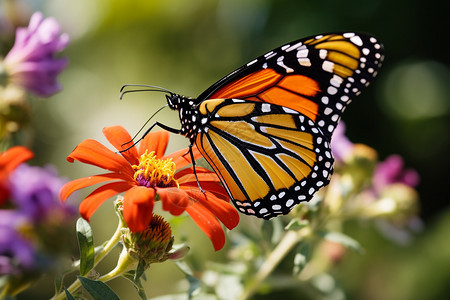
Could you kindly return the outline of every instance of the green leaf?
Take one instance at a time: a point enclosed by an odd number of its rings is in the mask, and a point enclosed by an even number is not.
[[[139,262],[135,272],[134,279],[135,281],[139,280],[144,273],[145,271],[145,261],[141,259]]]
[[[64,289],[66,297],[67,300],[75,300],[75,298],[70,293],[67,289]]]
[[[135,278],[136,271],[131,271],[121,275],[125,278],[132,282],[137,291],[139,295],[142,300],[146,300],[147,298],[146,293],[145,295],[145,290],[143,286],[140,278],[136,279]]]
[[[280,218],[276,218],[269,221],[265,219],[262,223],[262,234],[264,239],[269,242],[270,245],[274,245],[278,244],[282,237],[284,233],[284,230],[282,222]]]
[[[83,276],[87,274],[93,268],[95,256],[93,235],[92,230],[89,224],[85,219],[79,218],[76,225],[78,244],[79,242],[80,256],[80,275]]]
[[[263,220],[261,226],[261,231],[263,239],[269,243],[267,244],[272,244],[272,236],[274,231],[274,227],[272,222],[268,220]]]
[[[54,283],[55,287],[55,295],[60,293],[60,292],[62,288],[64,275],[62,274],[57,274],[55,277]]]
[[[310,220],[294,218],[296,219],[293,219],[286,225],[285,230],[298,230],[303,228],[309,226],[310,222],[308,221]]]
[[[79,276],[78,277],[82,285],[89,293],[93,298],[95,300],[101,300],[105,299],[112,300],[120,300],[119,298],[111,288],[103,282],[90,279],[85,277]]]
[[[363,253],[363,249],[359,243],[359,242],[352,238],[340,232],[321,232],[320,235],[326,240],[342,244],[342,245],[359,253]]]
[[[188,299],[192,299],[193,296],[195,292],[199,290],[201,285],[201,281],[197,278],[193,276],[193,273],[189,266],[184,262],[182,261],[176,261],[175,263],[180,270],[184,273],[189,283],[188,298]]]
[[[297,245],[296,253],[294,258],[294,262],[293,275],[295,276],[299,274],[304,268],[310,259],[311,253],[311,244],[306,242],[300,242],[298,246]]]

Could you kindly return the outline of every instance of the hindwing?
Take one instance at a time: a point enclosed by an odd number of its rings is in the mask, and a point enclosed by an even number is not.
[[[235,99],[204,100],[199,107],[203,125],[195,140],[197,147],[219,176],[238,209],[244,213],[267,219],[280,214],[287,214],[298,202],[310,200],[317,190],[328,183],[333,170],[333,161],[329,141],[311,118],[299,112],[283,106],[260,102]]]

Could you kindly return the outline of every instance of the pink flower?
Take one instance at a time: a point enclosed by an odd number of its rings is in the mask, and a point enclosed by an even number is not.
[[[354,145],[345,135],[346,128],[345,123],[341,121],[336,128],[331,141],[331,148],[333,155],[337,162],[341,163],[345,161],[345,159],[349,157],[352,153]]]
[[[56,59],[55,54],[61,51],[67,46],[69,39],[68,35],[61,32],[59,24],[52,18],[48,18],[44,19],[42,13],[37,12],[32,15],[28,28],[17,28],[15,42],[12,48],[6,56],[3,63],[11,83],[20,86],[37,95],[47,97],[59,91],[61,88],[57,80],[57,75],[67,66],[67,59],[63,58]]]
[[[381,191],[385,186],[396,183],[402,183],[407,185],[411,187],[414,187],[418,185],[420,179],[418,174],[415,170],[411,169],[404,169],[404,163],[402,157],[398,155],[391,155],[384,161],[379,163],[374,171],[373,184],[375,191]]]

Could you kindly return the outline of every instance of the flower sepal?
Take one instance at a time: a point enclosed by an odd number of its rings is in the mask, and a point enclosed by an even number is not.
[[[141,232],[133,232],[128,228],[122,228],[122,239],[128,254],[133,258],[143,264],[145,270],[153,263],[158,263],[166,261],[169,258],[173,244],[174,238],[171,234],[171,229],[169,224],[159,215],[153,214],[150,224]]]

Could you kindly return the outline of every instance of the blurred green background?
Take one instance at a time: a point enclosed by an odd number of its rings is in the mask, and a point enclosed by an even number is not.
[[[64,159],[78,143],[87,137],[106,142],[101,133],[102,127],[120,124],[135,133],[151,114],[166,103],[164,96],[158,93],[131,94],[119,102],[119,88],[126,83],[154,84],[187,96],[195,96],[226,74],[271,49],[301,37],[332,31],[359,31],[373,34],[385,44],[386,58],[379,75],[369,88],[350,105],[344,116],[349,138],[354,142],[367,144],[377,150],[381,160],[393,153],[401,154],[407,165],[420,173],[421,217],[426,225],[409,247],[397,246],[380,237],[370,228],[351,228],[354,237],[360,240],[367,251],[364,255],[351,253],[335,274],[345,289],[349,299],[443,299],[450,294],[449,198],[450,140],[450,79],[449,38],[450,18],[444,1],[411,1],[372,0],[330,1],[248,0],[137,0],[133,1],[83,0],[14,1],[0,0],[2,13],[14,13],[18,23],[27,24],[30,13],[40,9],[47,16],[55,17],[72,39],[63,55],[69,58],[70,65],[60,78],[64,90],[50,99],[33,101],[34,119],[27,138],[36,155],[35,164],[55,164],[62,175],[73,179],[91,174],[93,169],[80,164],[70,165]],[[151,268],[146,288],[149,296],[156,296],[174,289],[174,278],[183,278],[170,262]],[[114,230],[116,223],[110,224],[103,216],[112,214],[112,208],[105,206],[93,217],[93,225],[99,236],[97,242]],[[179,127],[177,114],[165,109],[156,119],[170,126]],[[184,137],[172,136],[169,151],[189,145]],[[202,243],[206,249],[192,249],[215,257],[206,238]],[[126,299],[134,299],[135,293],[132,288],[121,294]],[[203,238],[202,233],[193,227],[194,234]],[[19,11],[11,11],[12,3],[19,7]],[[125,282],[118,280],[117,287]]]

